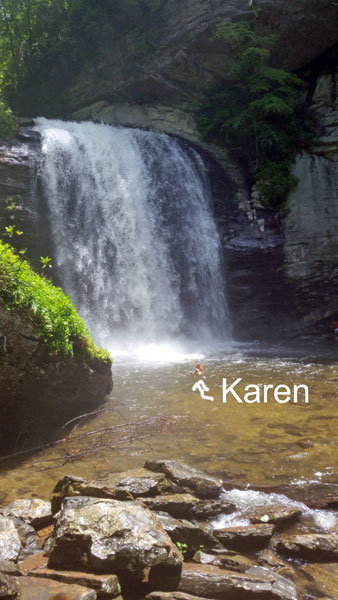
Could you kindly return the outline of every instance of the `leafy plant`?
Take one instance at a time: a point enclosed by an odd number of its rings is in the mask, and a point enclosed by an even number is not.
[[[177,541],[176,544],[176,545],[178,549],[181,553],[181,554],[185,555],[188,551],[188,545],[185,543]]]
[[[274,36],[260,35],[252,30],[246,22],[232,23],[220,24],[217,28],[215,37],[224,42],[235,57],[227,75],[227,79],[221,86],[207,91],[198,103],[197,120],[200,129],[204,136],[216,136],[224,141],[227,147],[235,152],[249,170],[251,175],[252,183],[256,182],[263,201],[268,207],[276,207],[285,199],[289,190],[296,181],[291,174],[292,161],[295,153],[309,135],[309,131],[301,115],[303,82],[295,75],[282,68],[271,66],[271,51],[274,41]]]
[[[74,355],[74,348],[81,350],[84,362],[93,359],[97,359],[107,362],[112,362],[108,352],[97,347],[92,339],[88,330],[72,304],[70,297],[65,295],[61,289],[53,285],[50,281],[34,272],[27,260],[23,259],[24,249],[18,256],[10,245],[0,240],[0,301],[9,310],[16,310],[24,314],[33,325],[34,334],[42,340],[52,352]],[[15,227],[10,225],[8,235],[12,236],[15,231]],[[44,257],[43,264],[48,265],[50,261],[49,257]]]
[[[18,126],[12,111],[8,105],[2,100],[0,95],[0,135],[12,135],[16,133]]]

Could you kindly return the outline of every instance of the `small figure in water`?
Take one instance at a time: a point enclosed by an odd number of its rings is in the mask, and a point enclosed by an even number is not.
[[[204,370],[203,366],[199,363],[198,362],[195,366],[194,376],[195,375],[201,376],[202,375]]]
[[[338,321],[336,320],[334,320],[333,323],[333,327],[334,335],[337,336],[338,336]]]

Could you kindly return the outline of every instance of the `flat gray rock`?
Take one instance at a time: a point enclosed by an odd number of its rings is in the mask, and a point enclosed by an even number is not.
[[[231,570],[244,573],[243,572],[247,571],[250,567],[254,566],[254,562],[249,558],[245,556],[231,552],[227,553],[224,548],[222,554],[212,554],[201,550],[197,552],[193,558],[194,562],[202,564],[209,564]]]
[[[213,498],[218,496],[222,487],[222,481],[208,475],[203,472],[189,466],[182,462],[173,460],[150,460],[145,463],[145,467],[152,471],[164,473],[170,480],[179,485],[185,486],[194,491],[197,496],[204,498]]]
[[[4,516],[18,518],[28,524],[33,526],[35,529],[42,528],[51,524],[53,519],[51,509],[51,503],[40,499],[18,499],[5,506],[0,509],[0,514]]]
[[[95,590],[100,598],[112,598],[117,596],[121,590],[118,579],[116,575],[102,574],[92,574],[84,572],[72,571],[67,570],[63,571],[45,568],[39,568],[30,572],[30,576],[52,579],[64,583],[80,585]]]
[[[192,514],[195,507],[197,507],[199,500],[191,494],[187,493],[185,494],[169,494],[152,498],[142,498],[142,502],[149,508],[157,512],[162,511],[169,513],[172,517],[179,518],[187,518]]]
[[[0,559],[16,561],[19,555],[22,545],[20,540],[19,535],[15,527],[12,519],[6,517],[0,516]]]
[[[254,567],[243,573],[238,573],[210,565],[184,563],[180,578],[166,578],[163,571],[161,583],[157,573],[154,579],[149,579],[156,590],[161,588],[165,591],[172,589],[199,597],[227,600],[297,600],[296,592],[293,583],[264,568]]]
[[[112,572],[123,571],[138,572],[147,567],[162,565],[167,567],[180,568],[182,561],[182,557],[177,548],[165,531],[156,516],[139,502],[135,501],[126,502],[110,499],[97,499],[89,497],[79,497],[77,498],[66,498],[58,515],[55,528],[55,541],[49,557],[49,567],[61,566],[70,568],[83,567],[94,572]]]
[[[302,558],[306,560],[318,561],[329,560],[338,560],[338,532],[333,533],[289,535],[280,536],[272,541],[271,547],[278,552],[289,557]]]
[[[222,543],[226,548],[244,551],[258,549],[267,546],[274,532],[274,526],[269,524],[254,524],[256,525],[239,526],[215,530],[214,534]]]
[[[242,514],[246,517],[254,524],[265,523],[270,523],[274,524],[281,523],[288,521],[295,520],[302,514],[302,510],[298,508],[282,505],[271,505],[273,506],[258,507],[250,511],[250,510]]]
[[[169,490],[170,484],[162,473],[155,473],[146,469],[142,468],[134,470],[112,474],[99,480],[90,480],[70,475],[63,477],[56,485],[53,491],[52,500],[52,507],[53,513],[58,512],[61,506],[62,501],[65,497],[74,496],[90,496],[98,498],[110,498],[122,500],[133,499],[140,497],[147,496],[151,497]]]

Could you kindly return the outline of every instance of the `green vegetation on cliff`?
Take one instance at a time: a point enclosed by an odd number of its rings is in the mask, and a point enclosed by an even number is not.
[[[83,64],[94,59],[97,65],[102,43],[106,43],[109,50],[113,41],[127,30],[132,29],[135,34],[135,53],[143,55],[153,51],[148,29],[150,20],[161,4],[160,0],[1,0],[0,5],[0,75],[2,82],[0,88],[9,105],[26,116],[30,114],[35,116],[40,112],[47,116],[59,116],[68,111],[67,102],[63,94],[65,87]]]
[[[224,41],[234,57],[228,72],[226,81],[218,87],[208,90],[199,102],[197,119],[201,132],[206,136],[215,136],[237,155],[251,174],[251,183],[256,183],[261,198],[267,207],[274,208],[286,199],[287,193],[296,182],[291,170],[295,153],[305,143],[309,130],[304,122],[303,83],[296,75],[286,70],[271,65],[271,50],[274,40],[274,36],[260,35],[253,31],[246,22],[220,24],[216,31],[216,38]]]
[[[88,330],[72,304],[70,297],[65,295],[61,288],[56,287],[46,278],[36,273],[22,255],[18,255],[10,245],[0,240],[0,301],[10,311],[18,311],[26,316],[33,325],[35,335],[41,339],[52,352],[74,355],[74,353],[82,355],[84,362],[96,359],[105,362],[111,362],[111,358],[108,352],[97,347],[92,339]]]

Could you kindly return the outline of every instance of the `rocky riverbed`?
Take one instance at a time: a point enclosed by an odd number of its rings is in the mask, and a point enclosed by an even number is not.
[[[0,508],[0,597],[8,599],[39,600],[50,598],[61,600],[89,600],[114,598],[120,600],[200,600],[204,599],[255,600],[314,600],[318,598],[338,600],[338,520],[333,509],[338,507],[338,498],[332,492],[317,498],[316,503],[322,510],[314,510],[303,502],[292,500],[286,496],[225,488],[222,481],[180,462],[172,460],[148,460],[141,469],[120,473],[114,473],[100,480],[89,480],[73,476],[65,476],[56,484],[50,502],[39,499],[19,499]]]

